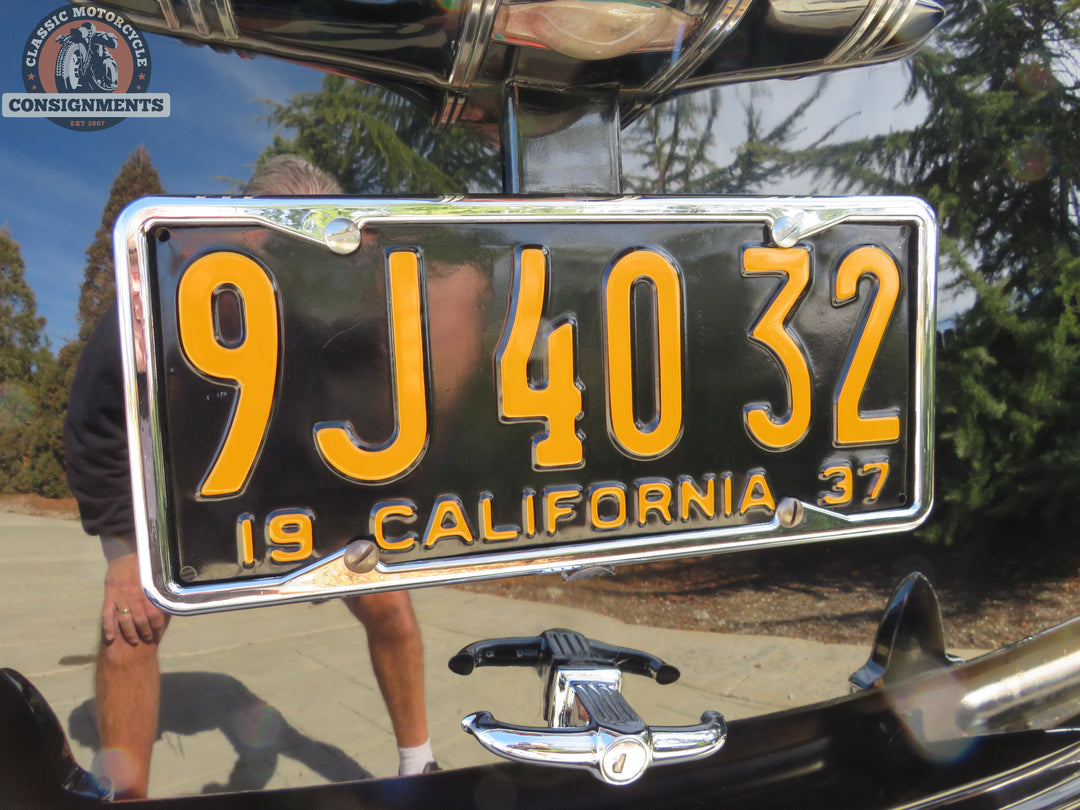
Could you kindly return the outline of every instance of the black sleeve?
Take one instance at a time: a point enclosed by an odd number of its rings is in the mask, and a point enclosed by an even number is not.
[[[82,353],[72,386],[63,432],[68,484],[79,505],[83,528],[88,534],[132,536],[134,525],[125,414],[122,369],[117,306],[113,304],[102,318]]]

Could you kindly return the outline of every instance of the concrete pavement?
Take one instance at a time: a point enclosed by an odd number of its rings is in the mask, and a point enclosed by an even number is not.
[[[397,756],[389,723],[371,669],[361,627],[340,603],[288,605],[173,620],[162,648],[162,715],[151,775],[151,794],[158,797],[215,790],[288,787],[396,774]],[[549,627],[569,627],[596,639],[647,650],[682,669],[680,681],[663,687],[643,678],[627,677],[624,690],[631,704],[652,725],[696,724],[702,711],[713,708],[730,719],[788,708],[846,694],[846,676],[865,661],[869,647],[830,645],[784,638],[738,636],[648,628],[562,606],[542,605],[447,588],[413,591],[413,602],[423,629],[429,724],[437,757],[444,769],[490,762],[494,758],[460,730],[460,718],[481,708],[510,723],[540,725],[541,682],[527,669],[480,669],[466,679],[449,672],[445,662],[463,646],[480,638],[535,634]],[[65,727],[77,761],[90,768],[98,746],[94,727],[92,678],[105,564],[97,541],[84,535],[78,522],[0,513],[0,666],[17,669],[41,690]],[[564,605],[573,605],[573,583],[566,583]]]

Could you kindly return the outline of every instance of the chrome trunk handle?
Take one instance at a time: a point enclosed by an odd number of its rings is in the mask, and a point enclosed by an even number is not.
[[[451,670],[466,675],[477,666],[535,666],[546,682],[544,712],[549,727],[530,727],[501,723],[485,710],[465,716],[461,726],[491,752],[508,759],[545,765],[585,769],[609,785],[627,785],[639,779],[650,765],[696,760],[710,755],[723,746],[727,731],[723,717],[715,711],[704,712],[698,725],[679,727],[649,727],[621,694],[622,672],[649,675],[663,685],[679,678],[679,670],[646,653],[592,641],[571,630],[551,629],[534,638],[493,639],[469,645],[450,661]]]

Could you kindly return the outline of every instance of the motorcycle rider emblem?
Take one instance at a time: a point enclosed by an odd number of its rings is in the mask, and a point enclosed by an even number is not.
[[[57,88],[63,92],[114,92],[118,85],[118,69],[116,60],[111,52],[119,46],[119,40],[115,33],[107,30],[99,30],[93,22],[87,21],[65,33],[60,34],[55,40],[62,45],[56,61],[55,74]]]
[[[169,94],[148,93],[151,70],[150,54],[144,35],[119,12],[94,5],[69,5],[56,10],[41,20],[30,34],[23,49],[21,65],[24,93],[3,93],[3,117],[44,117],[63,127],[74,130],[99,130],[114,126],[127,117],[168,117],[169,111]]]

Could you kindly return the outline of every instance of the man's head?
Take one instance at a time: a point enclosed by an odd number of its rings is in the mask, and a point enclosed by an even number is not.
[[[278,195],[282,196],[327,195],[338,195],[343,193],[341,186],[330,174],[316,167],[302,157],[292,154],[285,154],[270,158],[256,170],[243,190],[246,195],[257,196]]]

